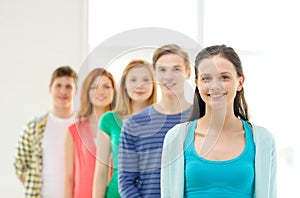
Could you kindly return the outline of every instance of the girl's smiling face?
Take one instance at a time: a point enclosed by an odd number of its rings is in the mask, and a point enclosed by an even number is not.
[[[151,96],[153,92],[154,86],[154,78],[153,80],[150,72],[147,68],[143,66],[138,66],[140,67],[135,67],[129,70],[129,71],[126,77],[125,84],[126,90],[129,97],[134,101],[144,102],[148,100]]]
[[[103,75],[104,76],[100,76],[95,79],[90,88],[89,95],[91,102],[94,106],[101,108],[104,108],[110,106],[113,100],[114,94],[114,90],[112,82],[108,77]]]
[[[233,108],[234,99],[236,95],[237,91],[241,90],[244,82],[244,78],[237,75],[237,72],[233,64],[228,60],[220,56],[213,56],[215,57],[205,59],[200,62],[197,67],[198,71],[198,79],[194,80],[198,89],[201,97],[206,104],[207,107],[214,108],[219,107],[223,107],[227,106],[228,107]]]

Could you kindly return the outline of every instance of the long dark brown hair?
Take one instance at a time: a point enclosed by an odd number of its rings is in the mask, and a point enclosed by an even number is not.
[[[197,54],[195,62],[195,78],[197,81],[198,77],[198,67],[199,63],[205,59],[210,59],[215,56],[221,56],[221,57],[226,59],[231,62],[234,66],[236,70],[238,77],[244,77],[241,60],[240,59],[238,55],[233,48],[229,47],[225,45],[215,45],[206,48],[202,50]],[[247,121],[249,120],[248,110],[248,106],[244,95],[244,88],[242,88],[239,92],[238,90],[234,101],[234,114],[235,116],[244,120]],[[198,119],[204,116],[205,114],[205,103],[201,97],[198,89],[197,87],[195,88],[193,108],[190,120]]]

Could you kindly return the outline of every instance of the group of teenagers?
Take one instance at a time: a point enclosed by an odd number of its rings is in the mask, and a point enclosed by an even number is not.
[[[240,58],[233,48],[225,45],[215,45],[204,48],[197,55],[194,62],[195,82],[193,105],[186,99],[184,87],[191,74],[190,60],[187,51],[175,44],[167,44],[156,49],[152,55],[152,64],[142,59],[132,59],[123,71],[119,84],[116,85],[113,75],[104,68],[96,68],[89,72],[84,80],[81,88],[79,109],[75,116],[73,110],[73,97],[77,90],[78,77],[75,71],[68,66],[59,67],[53,72],[49,86],[49,91],[52,98],[52,109],[43,116],[35,118],[27,124],[21,132],[18,140],[14,164],[17,176],[25,187],[25,197],[66,198],[92,198],[105,197],[109,198],[122,197],[126,198],[143,197],[192,197],[217,198],[221,197],[240,198],[276,198],[276,149],[273,135],[265,129],[250,122],[243,84],[245,79]],[[157,84],[160,88],[161,96],[157,102]]]

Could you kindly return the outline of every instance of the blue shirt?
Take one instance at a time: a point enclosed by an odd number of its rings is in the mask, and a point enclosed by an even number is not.
[[[153,105],[145,109],[141,112],[130,117],[126,120],[123,126],[120,139],[119,152],[119,191],[122,197],[129,198],[138,197],[160,197],[160,179],[161,159],[162,149],[164,138],[168,130],[177,124],[187,120],[191,112],[191,108],[190,108],[182,113],[176,114],[163,114],[155,110]]]
[[[207,160],[198,155],[194,148],[194,132],[196,124],[196,120],[191,122],[186,139],[186,148],[184,153],[185,161],[185,195],[187,198],[191,197],[212,198],[226,197],[235,198],[252,198],[254,190],[254,178],[255,172],[254,168],[255,148],[251,129],[245,121],[242,121],[244,127],[246,143],[242,153],[237,157],[230,160],[222,161]]]

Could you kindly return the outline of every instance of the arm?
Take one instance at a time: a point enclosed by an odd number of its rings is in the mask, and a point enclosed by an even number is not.
[[[184,146],[187,132],[189,124],[182,123],[184,124],[179,124],[170,129],[166,135],[164,141],[162,154],[161,169],[161,198],[170,198],[168,197],[177,198],[184,197]]]
[[[74,145],[72,137],[68,129],[67,132],[65,139],[65,152],[64,175],[64,198],[69,198],[73,197],[73,193],[74,177]]]
[[[114,164],[112,153],[110,156],[109,162],[109,166],[108,181],[108,185],[113,175],[113,170],[114,166],[113,162]]]
[[[168,145],[167,136],[169,134],[167,134],[164,140],[162,153],[161,168],[161,196],[162,198],[169,197],[170,195],[170,189],[169,185],[170,183],[169,179],[170,171],[170,159],[169,153],[170,155],[170,149],[169,151],[170,146]]]
[[[33,121],[28,123],[20,134],[20,136],[17,143],[16,150],[14,165],[16,174],[18,178],[21,182],[24,185],[27,172],[30,165],[29,162],[31,161],[32,155],[32,143],[31,136],[32,130],[34,130],[36,123]]]
[[[132,134],[134,133],[127,133],[129,128],[130,129],[131,129],[129,125],[125,121],[124,127],[121,133],[120,139],[119,150],[119,159],[118,164],[119,172],[118,178],[119,192],[121,196],[126,198],[130,197],[141,197],[141,195],[138,188],[139,172],[139,158],[138,154],[135,150],[134,140]]]
[[[94,174],[93,189],[93,197],[96,198],[104,198],[106,193],[106,188],[108,184],[109,178],[108,176],[109,172],[110,161],[111,153],[110,136],[105,133],[102,131],[98,130],[97,137],[97,157],[95,170]]]
[[[277,164],[276,147],[275,142],[273,137],[272,141],[271,150],[271,168],[270,173],[271,177],[270,182],[270,198],[276,198],[277,196]]]

